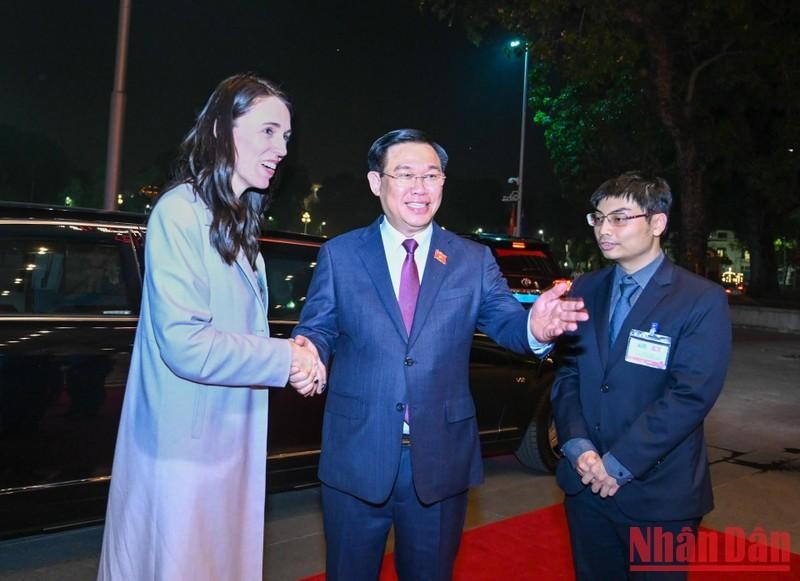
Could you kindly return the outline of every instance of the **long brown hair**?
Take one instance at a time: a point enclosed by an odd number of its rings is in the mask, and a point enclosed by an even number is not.
[[[291,106],[286,96],[274,83],[251,74],[237,74],[222,81],[215,89],[198,115],[194,125],[182,142],[173,177],[165,187],[165,191],[177,185],[188,183],[211,210],[210,242],[226,263],[232,264],[241,248],[254,268],[259,249],[258,238],[264,213],[272,203],[271,191],[247,190],[238,199],[231,188],[236,159],[233,131],[235,121],[250,110],[258,98],[277,97],[291,110]]]

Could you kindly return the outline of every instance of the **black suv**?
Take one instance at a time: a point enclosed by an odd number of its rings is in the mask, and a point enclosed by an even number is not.
[[[104,516],[116,435],[140,304],[146,219],[142,215],[0,203],[0,538],[98,521]],[[553,370],[551,361],[514,355],[480,334],[476,334],[471,355],[471,381],[484,454],[514,452],[527,467],[552,470],[557,460],[551,444],[549,393]],[[270,492],[315,484],[325,397],[301,398],[291,389],[272,389],[270,396],[268,480]],[[274,336],[288,336],[298,319],[323,238],[267,231],[260,240],[268,268],[270,329]]]
[[[554,281],[565,277],[553,257],[547,244],[537,239],[517,238],[498,234],[482,233],[465,235],[468,238],[485,245],[489,246],[503,274],[516,298],[524,305],[531,306],[542,292],[552,285]]]

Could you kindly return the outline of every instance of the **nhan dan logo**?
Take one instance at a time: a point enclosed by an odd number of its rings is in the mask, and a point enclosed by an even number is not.
[[[766,531],[760,527],[753,529],[748,535],[742,527],[727,527],[722,533],[706,529],[694,530],[686,526],[678,532],[666,531],[659,527],[630,527],[630,572],[641,571],[758,572],[789,572],[791,563],[790,534],[785,531]]]

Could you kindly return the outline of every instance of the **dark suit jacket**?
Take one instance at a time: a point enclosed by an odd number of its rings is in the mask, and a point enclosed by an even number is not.
[[[469,355],[476,326],[500,344],[518,352],[529,352],[527,337],[527,313],[512,296],[488,248],[445,231],[435,224],[410,336],[406,332],[389,273],[378,222],[338,237],[323,245],[300,322],[293,333],[308,336],[317,347],[324,362],[334,357],[329,370],[329,389],[325,408],[319,477],[325,484],[375,504],[386,500],[392,489],[400,459],[404,401],[410,403],[413,478],[420,500],[429,504],[459,493],[480,482],[483,476],[474,403],[469,390]],[[441,260],[433,259],[438,249]]]
[[[608,319],[613,267],[579,277],[574,283],[572,294],[583,297],[591,319],[565,341],[565,357],[551,392],[559,439],[562,444],[571,438],[589,438],[601,455],[609,451],[633,474],[634,480],[624,485],[612,499],[626,515],[639,520],[675,520],[699,517],[713,508],[703,422],[723,387],[731,350],[731,327],[726,296],[722,288],[675,265],[665,259],[637,300],[610,352],[608,344]],[[659,334],[671,336],[672,342],[666,369],[662,370],[626,362],[625,355],[630,329],[648,331],[653,321],[660,325]],[[565,457],[559,464],[556,478],[567,494],[575,494],[583,488],[580,478]]]

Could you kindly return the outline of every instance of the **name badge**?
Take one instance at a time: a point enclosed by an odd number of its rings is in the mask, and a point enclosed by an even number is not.
[[[630,332],[625,359],[625,361],[635,364],[649,367],[657,369],[666,369],[667,362],[671,343],[671,337],[664,335],[660,335],[653,332],[647,332],[634,329]]]

